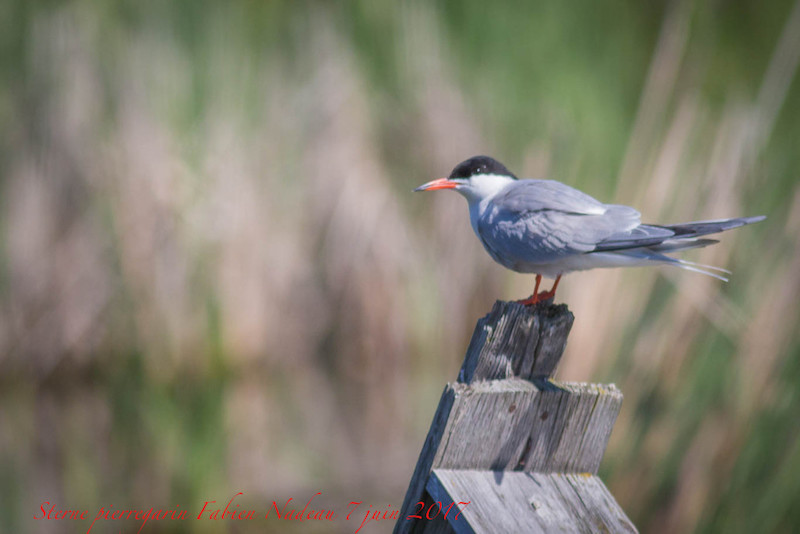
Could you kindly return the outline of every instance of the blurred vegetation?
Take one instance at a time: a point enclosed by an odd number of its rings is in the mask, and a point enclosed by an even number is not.
[[[800,335],[797,328],[800,291],[800,92],[796,75],[800,56],[800,4],[785,1],[409,2],[133,2],[7,0],[0,8],[0,529],[5,532],[76,531],[68,524],[40,525],[31,519],[42,501],[94,511],[100,506],[201,508],[205,500],[225,502],[238,491],[256,509],[293,497],[340,510],[350,500],[399,506],[444,382],[454,378],[475,322],[497,299],[526,297],[532,281],[493,265],[469,229],[463,200],[447,193],[414,197],[409,190],[476,153],[492,154],[522,176],[553,177],[608,201],[633,204],[653,223],[767,213],[768,221],[724,236],[722,243],[688,257],[733,270],[730,284],[667,268],[575,274],[559,290],[577,316],[560,379],[616,382],[627,396],[600,474],[642,532],[793,532],[800,525]],[[230,528],[193,521],[184,524],[152,523],[145,531],[288,530],[268,520]]]

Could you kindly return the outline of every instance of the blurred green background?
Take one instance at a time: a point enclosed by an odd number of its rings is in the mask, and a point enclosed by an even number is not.
[[[600,474],[642,532],[795,532],[800,530],[800,112],[800,3],[783,1],[407,2],[174,1],[4,1],[0,7],[0,528],[4,532],[85,532],[89,524],[33,521],[42,501],[80,509],[180,506],[196,513],[208,499],[224,503],[237,492],[257,510],[290,497],[339,510],[350,501],[398,508],[445,381],[454,380],[475,322],[499,299],[523,298],[532,291],[532,277],[506,272],[487,257],[469,227],[465,202],[455,194],[411,195],[412,187],[444,174],[469,155],[492,154],[521,176],[556,178],[608,202],[634,204],[649,223],[766,214],[768,221],[724,235],[722,244],[684,256],[733,270],[731,283],[665,268],[589,272],[567,276],[558,293],[577,316],[559,379],[616,382],[626,397]],[[142,532],[288,532],[289,526],[271,521],[225,524],[150,522]],[[357,525],[338,521],[331,526],[294,525],[295,532],[352,532]],[[102,532],[136,532],[139,522],[104,524]],[[365,528],[389,532],[389,523]]]

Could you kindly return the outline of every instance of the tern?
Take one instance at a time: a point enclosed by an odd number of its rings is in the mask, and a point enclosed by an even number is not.
[[[472,228],[488,253],[496,262],[516,272],[536,274],[535,287],[531,296],[518,302],[529,306],[553,298],[562,275],[570,272],[599,268],[640,266],[666,264],[701,273],[726,281],[727,270],[671,257],[665,254],[715,244],[718,240],[701,237],[764,220],[766,216],[758,216],[690,222],[680,224],[660,225],[641,224],[641,214],[630,206],[605,204],[574,188],[553,180],[519,179],[497,160],[487,156],[476,156],[459,163],[447,178],[440,178],[417,187],[414,191],[453,189],[467,199]],[[554,278],[551,290],[538,292],[542,277]]]

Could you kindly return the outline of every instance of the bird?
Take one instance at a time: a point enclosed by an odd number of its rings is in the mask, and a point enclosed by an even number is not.
[[[700,273],[725,281],[728,270],[672,257],[666,254],[716,244],[718,240],[702,237],[764,220],[766,216],[757,216],[699,221],[665,225],[641,224],[641,213],[629,206],[603,203],[574,188],[554,180],[534,179],[519,179],[500,162],[488,156],[474,156],[456,165],[448,177],[434,180],[417,187],[414,192],[452,189],[467,199],[472,228],[485,249],[495,262],[515,272],[536,274],[533,295],[516,302],[531,306],[554,298],[562,274],[598,268],[644,266],[665,264]],[[538,292],[543,277],[554,279],[551,290]]]

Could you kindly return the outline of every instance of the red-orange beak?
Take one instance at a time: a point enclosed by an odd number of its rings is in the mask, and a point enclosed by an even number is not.
[[[458,182],[450,180],[447,178],[440,178],[424,184],[414,189],[414,192],[421,191],[429,191],[443,189],[449,189],[454,188],[458,185]]]

